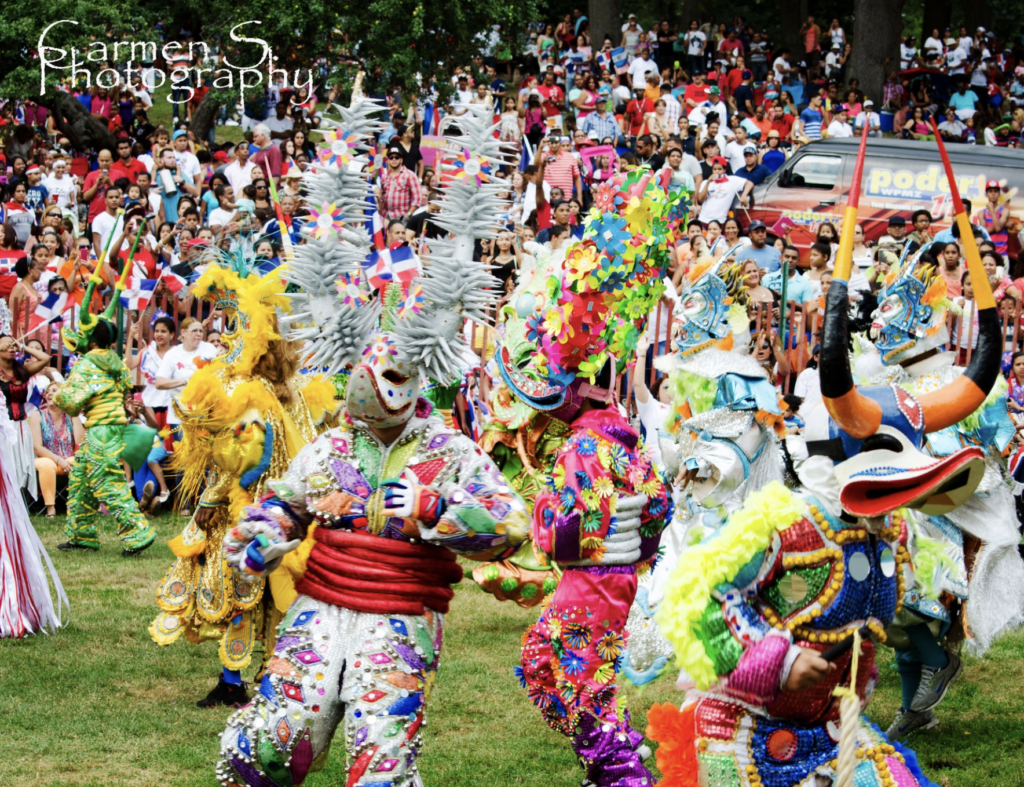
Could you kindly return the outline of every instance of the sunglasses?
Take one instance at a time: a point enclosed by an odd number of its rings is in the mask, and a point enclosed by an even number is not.
[[[388,160],[400,160],[404,157],[398,154],[387,155]]]

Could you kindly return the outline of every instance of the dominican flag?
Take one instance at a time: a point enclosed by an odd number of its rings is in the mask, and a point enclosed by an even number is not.
[[[366,230],[372,237],[375,247],[379,250],[384,250],[386,247],[385,237],[386,233],[386,225],[377,207],[376,200],[371,189],[368,200],[373,213],[366,219]]]
[[[172,293],[176,294],[186,287],[188,283],[186,278],[175,271],[173,267],[169,266],[163,269],[158,281],[162,281],[165,285]]]
[[[424,102],[421,106],[423,121],[422,135],[429,135],[436,134],[440,124],[440,110],[434,102]]]
[[[127,310],[144,310],[148,305],[153,295],[159,279],[140,279],[135,282],[131,288],[123,291],[120,296],[121,306]]]
[[[409,284],[419,273],[419,259],[411,247],[407,246],[400,246],[392,249],[373,250],[367,258],[363,266],[366,271],[369,283],[376,289],[382,289],[386,283],[393,281]]]
[[[610,52],[599,52],[597,56],[597,62],[600,70],[611,70],[612,62],[612,57]]]
[[[1022,447],[1009,459],[1009,471],[1014,480],[1019,483],[1024,483],[1024,447]]]
[[[69,297],[67,293],[48,293],[46,297],[40,301],[35,310],[34,316],[36,324],[49,323],[60,320],[63,313],[67,309]]]

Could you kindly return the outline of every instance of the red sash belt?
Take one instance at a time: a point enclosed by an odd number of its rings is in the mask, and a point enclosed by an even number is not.
[[[361,612],[388,614],[422,615],[426,607],[445,614],[454,595],[451,585],[460,581],[463,575],[454,553],[443,547],[410,543],[352,531],[334,530],[318,527],[312,536],[316,542],[308,558],[306,572],[296,586],[297,592],[334,605]]]

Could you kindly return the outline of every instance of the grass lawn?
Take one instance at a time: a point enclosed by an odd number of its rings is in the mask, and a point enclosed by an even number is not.
[[[213,685],[219,668],[214,642],[197,648],[182,641],[164,649],[152,643],[145,629],[155,614],[154,587],[172,560],[165,543],[181,526],[176,519],[165,515],[154,522],[162,540],[136,560],[122,560],[112,521],[102,531],[103,547],[100,553],[58,552],[63,520],[34,519],[72,602],[70,626],[54,635],[0,641],[0,724],[5,750],[0,759],[0,785],[95,786],[214,785],[213,767],[227,709],[200,710],[194,705]],[[581,777],[567,741],[546,728],[512,675],[522,634],[538,613],[494,600],[468,580],[459,585],[448,622],[437,687],[428,716],[422,770],[427,787],[577,787]],[[1001,641],[983,662],[972,661],[941,709],[941,726],[913,740],[927,774],[940,785],[958,787],[1024,785],[1024,660],[1019,656],[1024,637],[1016,634]],[[626,700],[641,731],[649,704],[680,699],[668,675],[642,691],[626,690]],[[870,714],[874,721],[886,727],[898,706],[898,682],[890,660],[885,663]],[[342,750],[335,747],[326,770],[306,780],[313,787],[345,784]]]

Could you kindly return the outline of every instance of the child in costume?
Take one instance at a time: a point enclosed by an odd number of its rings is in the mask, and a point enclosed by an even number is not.
[[[366,152],[371,135],[383,127],[369,116],[380,109],[375,102],[356,96],[351,108],[341,108],[343,128],[325,118],[329,143],[319,167],[303,176],[308,194],[325,205],[320,215],[343,214],[350,225],[332,228],[330,220],[306,227],[307,243],[297,248],[286,279],[298,287],[288,321],[296,327],[295,338],[307,340],[308,365],[330,372],[351,365],[343,423],[303,448],[261,501],[245,510],[224,541],[228,559],[240,577],[262,577],[292,551],[304,571],[255,700],[232,716],[223,735],[218,777],[224,785],[300,785],[317,760],[322,762],[338,726],[342,724],[349,785],[421,785],[416,766],[426,708],[436,677],[452,584],[462,579],[456,552],[487,560],[507,556],[524,540],[528,522],[524,506],[486,454],[464,435],[447,427],[420,395],[421,374],[443,385],[462,377],[463,320],[485,321],[484,308],[494,302],[497,282],[472,255],[474,239],[492,236],[501,207],[500,184],[485,181],[491,162],[505,163],[483,107],[470,106],[459,122],[466,148],[453,165],[451,153],[443,153],[443,209],[432,219],[457,237],[432,242],[424,273],[396,303],[385,293],[386,309],[372,299],[357,273],[371,246],[364,229],[367,187],[366,175],[349,171],[347,158]]]
[[[892,745],[877,728],[853,717],[841,731],[836,687],[850,683],[852,652],[822,658],[826,650],[865,628],[879,641],[903,602],[903,565],[909,560],[903,528],[885,516],[902,506],[942,515],[969,499],[985,472],[982,451],[971,446],[938,461],[919,451],[924,437],[955,423],[985,400],[998,374],[999,328],[991,293],[981,309],[982,332],[978,353],[958,384],[915,397],[896,387],[855,388],[847,354],[847,285],[864,148],[862,143],[826,312],[821,351],[822,404],[807,413],[806,441],[791,437],[801,488],[794,492],[774,482],[751,495],[726,523],[701,543],[683,553],[656,618],[662,631],[675,647],[683,682],[694,686],[681,711],[669,706],[654,707],[648,715],[665,786],[686,784],[795,787],[834,784],[839,738],[846,733],[856,736],[854,782],[858,787],[931,785],[918,768],[912,752]],[[854,690],[862,708],[867,705],[877,676],[874,640],[862,643]]]
[[[184,434],[173,463],[183,472],[182,487],[185,497],[192,500],[205,482],[196,511],[181,534],[169,542],[177,559],[156,589],[160,613],[148,628],[157,644],[170,645],[183,635],[193,643],[219,638],[222,676],[200,707],[222,704],[240,706],[248,700],[240,671],[249,665],[256,641],[265,641],[267,655],[273,651],[273,632],[296,595],[286,565],[265,579],[237,580],[224,557],[224,534],[245,508],[260,497],[270,476],[282,474],[300,448],[318,436],[321,424],[336,410],[333,385],[316,376],[297,374],[299,347],[280,338],[275,309],[288,305],[278,273],[272,272],[262,279],[254,272],[240,245],[237,254],[216,249],[202,261],[209,265],[196,284],[195,292],[225,314],[227,327],[221,336],[229,351],[197,371],[183,391],[180,406],[174,402]]]
[[[627,639],[626,619],[636,591],[638,574],[651,568],[664,524],[671,516],[671,504],[659,470],[653,466],[637,432],[623,419],[614,401],[616,360],[632,353],[645,320],[663,296],[669,232],[667,216],[676,202],[646,168],[618,177],[602,187],[581,241],[568,248],[562,272],[527,319],[528,336],[536,347],[528,363],[516,364],[510,346],[501,346],[496,359],[505,383],[519,400],[571,427],[571,435],[558,452],[546,488],[535,501],[533,534],[537,547],[564,570],[558,586],[524,640],[519,676],[549,725],[570,737],[589,783],[603,787],[636,787],[654,779],[643,763],[642,736],[631,727],[628,712],[618,706],[616,680]]]
[[[122,457],[134,468],[143,463],[152,445],[155,430],[130,422],[128,411],[134,419],[133,385],[130,373],[118,353],[112,349],[118,333],[113,321],[117,303],[131,268],[132,255],[128,256],[124,275],[118,282],[109,306],[100,316],[82,312],[77,334],[62,333],[69,352],[81,353],[68,378],[54,398],[54,405],[72,417],[84,415],[87,437],[77,451],[69,482],[69,499],[66,529],[68,541],[57,548],[64,550],[99,549],[96,523],[102,503],[118,524],[118,534],[123,546],[122,555],[128,557],[139,554],[154,542],[156,534],[140,511],[128,485],[121,462]],[[100,279],[94,275],[89,281],[84,302],[88,304]]]

